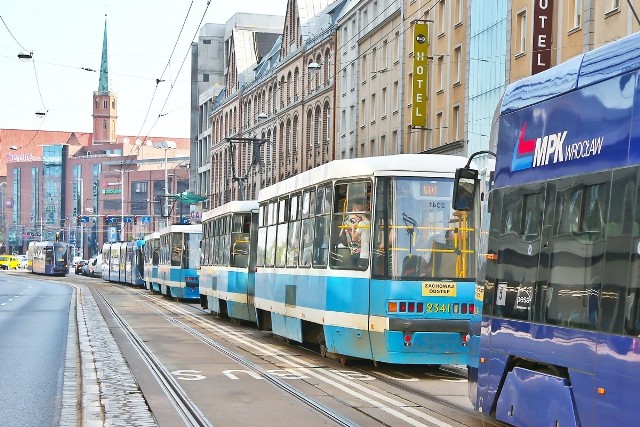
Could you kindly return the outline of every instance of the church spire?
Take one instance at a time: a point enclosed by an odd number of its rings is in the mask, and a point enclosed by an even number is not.
[[[105,93],[109,91],[108,76],[108,60],[107,37],[107,27],[106,14],[105,17],[105,21],[104,30],[103,43],[101,63],[100,70],[99,85],[98,92]]]

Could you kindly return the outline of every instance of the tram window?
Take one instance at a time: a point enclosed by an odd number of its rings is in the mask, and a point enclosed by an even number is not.
[[[530,242],[539,238],[541,226],[542,200],[542,196],[539,192],[535,194],[528,194],[523,197],[523,228],[522,226],[524,240]]]
[[[502,234],[514,233],[520,236],[521,232],[522,204],[522,198],[520,194],[514,191],[509,194],[505,194],[503,204],[502,226],[501,229]]]
[[[171,261],[170,266],[181,266],[181,260],[183,248],[183,237],[182,233],[171,233]]]
[[[603,275],[603,283],[600,298],[600,310],[601,316],[599,330],[611,333],[622,333],[624,322],[627,287],[629,283],[630,263],[631,232],[633,219],[633,211],[635,200],[636,168],[626,168],[628,169],[614,170],[613,175],[609,207],[609,215],[606,228],[606,248]]]
[[[294,267],[298,265],[299,259],[300,243],[299,245],[300,235],[301,222],[298,220],[289,223],[287,243],[288,241],[286,265],[290,267]]]
[[[329,253],[329,231],[330,225],[329,215],[320,215],[315,217],[314,232],[314,244],[313,268],[319,268],[326,267]]]
[[[302,220],[302,225],[300,247],[300,260],[299,265],[308,267],[311,266],[313,255],[313,244],[314,236],[313,219],[308,219]]]
[[[627,335],[640,337],[640,256],[637,250],[640,245],[640,182],[635,193],[635,211],[633,217],[633,225],[631,233],[632,238],[630,270],[625,308],[624,331]]]
[[[370,201],[371,185],[369,181],[338,184],[335,188],[335,200],[332,231],[330,262],[332,268],[341,269],[353,269],[364,270],[368,268],[370,255],[371,225]]]
[[[605,210],[608,205],[608,193],[605,189],[605,185],[599,184],[585,188],[585,210],[583,223],[580,231],[587,234],[584,236],[591,241],[601,240],[604,236],[604,232],[605,218],[607,214]]]

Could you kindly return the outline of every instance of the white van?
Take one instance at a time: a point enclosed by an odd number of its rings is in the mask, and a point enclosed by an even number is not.
[[[90,275],[93,277],[101,277],[102,275],[102,256],[96,256],[90,264]]]

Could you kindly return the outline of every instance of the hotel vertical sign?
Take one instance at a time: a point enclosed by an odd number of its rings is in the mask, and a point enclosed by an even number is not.
[[[551,67],[551,50],[552,32],[553,10],[553,0],[534,0],[533,35],[533,51],[531,68],[532,74],[536,74]]]
[[[428,80],[428,62],[428,27],[427,22],[416,21],[414,27],[413,63],[412,100],[412,114],[411,125],[414,127],[426,127],[427,94]]]

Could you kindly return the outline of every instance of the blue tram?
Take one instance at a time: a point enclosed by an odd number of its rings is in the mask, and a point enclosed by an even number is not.
[[[102,273],[102,278],[107,281],[142,286],[144,285],[144,260],[142,250],[144,244],[144,240],[135,240],[137,241],[104,243],[102,253],[103,258]]]
[[[157,281],[158,273],[159,255],[160,235],[158,231],[145,236],[143,248],[144,252],[144,268],[143,279],[145,288],[154,292],[160,292],[160,286]]]
[[[237,319],[256,322],[254,300],[254,274],[257,237],[258,207],[257,201],[233,201],[203,214],[202,219],[203,236],[202,241],[202,263],[199,276],[201,305],[205,309]]]
[[[28,265],[30,265],[31,271],[33,273],[48,275],[67,275],[69,271],[69,245],[65,242],[43,241],[38,241],[29,243],[28,252]]]
[[[158,271],[157,281],[160,286],[160,292],[166,296],[181,299],[200,299],[199,286],[200,246],[202,235],[202,224],[192,225],[171,225],[159,231],[160,241]]]
[[[144,256],[143,252],[144,240],[138,239],[140,240],[130,241],[123,244],[125,254],[124,255],[124,283],[136,286],[144,286]]]
[[[475,227],[480,215],[473,211],[457,211],[452,208],[453,179],[455,170],[465,165],[468,159],[456,156],[415,154],[338,160],[315,168],[261,190],[259,196],[259,221],[255,281],[255,306],[258,326],[293,341],[317,344],[324,353],[331,353],[340,359],[359,358],[391,363],[416,364],[466,364],[468,359],[467,345],[469,322],[478,307],[474,300],[475,280]]]
[[[640,33],[635,33],[508,86],[491,133],[496,149],[495,183],[489,199],[490,222],[485,281],[479,296],[484,299],[481,323],[471,331],[478,342],[475,376],[470,376],[470,397],[476,410],[517,426],[570,426],[637,425],[636,407],[640,398],[640,287],[640,107]]]

